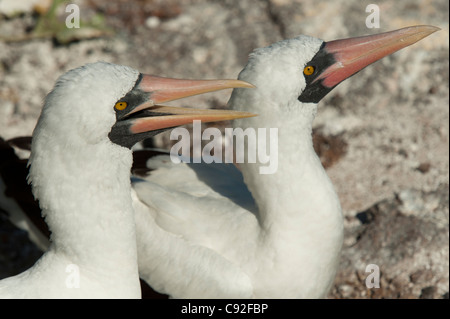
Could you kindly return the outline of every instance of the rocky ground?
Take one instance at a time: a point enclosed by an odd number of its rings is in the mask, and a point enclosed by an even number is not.
[[[354,0],[340,1],[318,0],[166,0],[111,1],[101,0],[71,1],[80,7],[81,29],[64,28],[66,2],[48,10],[49,1],[39,0],[16,1],[0,0],[0,137],[7,138],[32,134],[44,98],[59,75],[70,69],[86,63],[102,60],[131,66],[143,72],[173,77],[206,78],[236,78],[252,49],[300,34],[307,34],[327,40],[382,32],[417,24],[431,24],[443,29],[416,44],[380,61],[339,86],[321,102],[315,125],[317,147],[340,197],[345,216],[346,236],[341,268],[329,298],[448,298],[449,284],[449,125],[449,2],[444,0],[380,1]],[[26,234],[16,229],[0,213],[0,279],[29,267],[40,254],[28,241]],[[183,100],[185,106],[224,108],[230,92],[220,92]],[[368,29],[365,24],[367,4],[376,3],[380,9],[380,29]],[[368,275],[365,268],[370,264],[378,265],[380,273],[380,288],[367,288],[365,282]],[[157,138],[155,145],[166,146],[169,138],[165,135]],[[10,8],[21,3],[21,9]]]

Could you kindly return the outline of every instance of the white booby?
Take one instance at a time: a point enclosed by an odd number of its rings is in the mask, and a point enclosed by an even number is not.
[[[260,163],[240,163],[241,173],[233,165],[219,164],[175,164],[165,155],[155,156],[146,163],[150,174],[133,182],[140,276],[156,290],[176,298],[312,298],[325,297],[333,282],[338,265],[343,238],[343,220],[340,204],[334,188],[313,149],[312,140],[312,123],[320,100],[338,84],[370,64],[435,32],[438,28],[430,26],[415,26],[381,34],[326,42],[312,37],[304,36],[282,41],[255,51],[250,56],[248,63],[238,78],[255,85],[257,89],[249,90],[235,89],[229,102],[230,108],[258,113],[258,117],[234,121],[235,126],[242,128],[278,128],[278,170],[273,174],[262,175],[259,171]]]
[[[237,118],[250,115],[238,112],[185,109],[156,105],[163,102],[226,88],[247,87],[252,86],[239,80],[207,80],[199,81],[170,79],[141,74],[132,68],[101,62],[97,62],[69,71],[58,79],[54,88],[46,98],[43,109],[33,134],[29,179],[32,184],[33,194],[39,200],[43,215],[51,231],[51,244],[47,252],[28,270],[18,275],[0,281],[0,298],[137,298],[141,296],[138,273],[135,228],[132,204],[130,174],[132,163],[131,147],[138,141],[169,128],[188,123],[197,118],[205,122]]]

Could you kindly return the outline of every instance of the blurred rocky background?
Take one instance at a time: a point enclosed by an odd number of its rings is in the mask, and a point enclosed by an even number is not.
[[[411,25],[428,24],[440,27],[441,31],[375,64],[339,86],[321,102],[315,125],[315,145],[340,197],[345,217],[346,234],[341,267],[328,298],[448,298],[449,282],[449,2],[445,0],[378,1],[374,0],[138,0],[81,0],[77,1],[49,0],[0,0],[0,137],[7,139],[19,136],[31,135],[45,97],[59,75],[70,69],[86,63],[101,60],[131,66],[143,72],[172,77],[197,78],[236,78],[252,50],[298,34],[307,34],[327,40],[384,32]],[[22,271],[34,263],[41,253],[28,239],[27,234],[11,225],[0,211],[0,279]],[[183,106],[224,108],[230,93],[225,91],[183,100]],[[365,8],[372,3],[380,7],[380,28],[367,29],[365,22],[368,15]],[[70,3],[77,4],[80,10],[80,28],[67,29],[65,22],[70,13],[65,10]],[[366,280],[372,270],[365,271],[369,264],[377,265],[380,272],[380,288],[366,288]],[[168,135],[162,135],[153,142],[157,147],[168,147]]]

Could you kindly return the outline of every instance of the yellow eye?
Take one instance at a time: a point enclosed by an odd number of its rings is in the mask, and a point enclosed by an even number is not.
[[[303,71],[304,74],[306,75],[310,75],[314,73],[315,69],[313,66],[306,66]]]
[[[115,109],[120,111],[124,110],[127,106],[128,105],[127,102],[123,101],[119,101],[121,102],[117,102],[115,105]]]

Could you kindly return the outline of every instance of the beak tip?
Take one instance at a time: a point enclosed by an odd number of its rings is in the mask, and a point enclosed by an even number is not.
[[[254,117],[258,116],[258,114],[247,112],[242,112],[241,116],[238,118],[245,118]]]
[[[425,37],[433,33],[441,30],[441,28],[435,26],[429,25],[425,25],[421,26],[416,26],[425,34],[424,38]]]
[[[248,88],[252,88],[252,89],[256,88],[256,86],[250,83],[246,82],[245,81],[246,85],[243,87]]]
[[[245,81],[239,80],[229,80],[232,81],[233,86],[230,87],[232,88],[257,88],[254,85]]]
[[[404,39],[401,41],[403,41],[407,42],[407,46],[411,45],[423,39],[440,30],[441,30],[441,28],[429,25],[416,25],[418,26],[414,26],[405,28],[406,32]]]
[[[435,32],[436,32],[442,29],[440,28],[435,26],[429,25],[416,25],[418,26],[413,26],[402,29],[406,31],[406,35],[411,36],[411,40],[412,39],[410,44],[412,44],[430,35]]]
[[[428,30],[430,34],[438,31],[442,29],[440,28],[435,26],[429,25],[424,25],[423,27],[424,29],[428,29]]]

